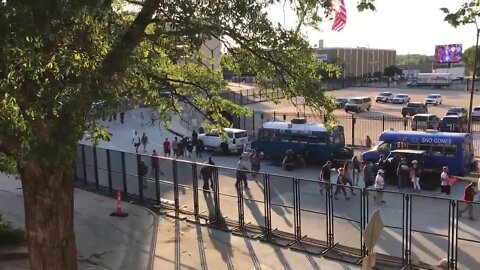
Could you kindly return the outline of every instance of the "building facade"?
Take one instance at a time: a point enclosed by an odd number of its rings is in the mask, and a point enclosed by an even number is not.
[[[317,60],[330,61],[338,61],[338,63],[343,64],[344,71],[344,75],[348,77],[355,77],[359,78],[370,77],[376,72],[381,71],[383,74],[384,68],[396,64],[396,51],[387,49],[375,49],[363,47],[349,48],[331,47],[333,48],[317,48]]]

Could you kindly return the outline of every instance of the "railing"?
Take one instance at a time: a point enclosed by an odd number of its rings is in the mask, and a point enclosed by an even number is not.
[[[151,170],[151,156],[121,152],[78,144],[76,167],[76,177],[78,184],[112,194],[117,190],[122,190],[129,198],[162,206],[165,211],[178,218],[184,218],[194,222],[248,237],[326,257],[358,264],[367,253],[363,232],[372,213],[379,209],[385,227],[375,249],[378,254],[377,270],[400,266],[413,266],[425,269],[443,259],[449,260],[449,269],[476,269],[480,263],[477,252],[480,247],[480,223],[459,217],[458,205],[464,203],[451,199],[388,191],[384,191],[385,204],[372,201],[377,191],[358,187],[345,187],[351,200],[345,200],[342,195],[335,199],[334,193],[339,185],[326,182],[325,194],[321,193],[318,181],[265,173],[260,173],[255,176],[248,175],[248,188],[236,188],[236,169],[217,166],[212,168],[212,188],[203,189],[199,182],[200,168],[209,165],[160,157],[160,168]],[[142,160],[150,169],[144,177],[139,176],[138,167]],[[474,209],[476,217],[480,215],[480,207],[475,204]]]
[[[353,115],[335,116],[338,123],[344,127],[346,144],[354,146],[366,146],[366,136],[370,136],[371,140],[375,140],[382,131],[389,130],[412,130],[412,126],[416,130],[420,130],[411,118],[407,118],[391,116],[367,116]],[[233,123],[234,127],[247,130],[251,137],[256,137],[256,132],[265,122],[272,121],[290,121],[294,118],[306,118],[309,123],[314,122],[321,123],[325,121],[323,115],[300,112],[293,113],[276,111],[268,112],[262,112],[254,111],[251,116],[244,116],[233,119]],[[476,157],[480,157],[480,123],[474,122],[472,125],[472,132]]]

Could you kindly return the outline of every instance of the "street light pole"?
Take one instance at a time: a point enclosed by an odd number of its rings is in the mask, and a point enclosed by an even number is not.
[[[471,133],[472,122],[472,118],[473,102],[475,88],[476,70],[477,61],[478,47],[479,40],[480,30],[478,27],[478,25],[476,25],[477,34],[476,37],[476,42],[474,58],[473,74],[472,79],[472,83],[470,97],[469,115],[468,124],[468,132]]]

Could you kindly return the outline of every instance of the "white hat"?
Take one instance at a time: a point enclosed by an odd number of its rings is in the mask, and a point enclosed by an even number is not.
[[[384,172],[381,168],[379,171],[378,169],[378,174],[383,174]]]
[[[417,160],[413,160],[412,163],[413,164],[417,164],[419,162]]]

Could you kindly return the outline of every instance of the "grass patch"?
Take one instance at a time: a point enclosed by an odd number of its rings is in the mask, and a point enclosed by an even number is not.
[[[9,221],[6,220],[3,216],[4,215],[0,215],[0,246],[11,245],[13,245],[22,243],[25,239],[25,232],[23,229],[19,228],[14,228]]]

